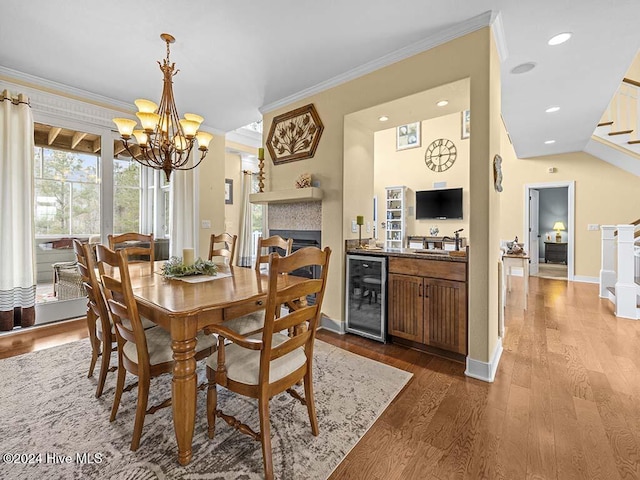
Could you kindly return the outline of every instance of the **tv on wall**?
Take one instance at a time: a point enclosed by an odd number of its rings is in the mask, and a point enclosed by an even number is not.
[[[462,196],[463,188],[452,188],[450,189],[439,189],[420,191],[416,191],[416,219],[463,219],[463,213]]]

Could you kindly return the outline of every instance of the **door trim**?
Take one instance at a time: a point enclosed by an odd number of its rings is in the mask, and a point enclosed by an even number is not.
[[[574,272],[575,224],[575,181],[562,181],[558,182],[552,182],[524,184],[524,213],[523,238],[525,241],[525,251],[530,252],[529,239],[529,226],[530,222],[529,203],[530,190],[533,189],[539,190],[549,188],[568,187],[567,197],[568,215],[568,219],[567,232],[568,236],[567,255],[567,275],[568,281],[574,281],[575,277]]]

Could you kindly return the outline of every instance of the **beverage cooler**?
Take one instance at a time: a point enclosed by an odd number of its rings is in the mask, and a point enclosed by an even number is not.
[[[382,342],[386,342],[386,284],[387,258],[375,256],[348,254],[346,272],[347,276],[346,289],[346,331]]]

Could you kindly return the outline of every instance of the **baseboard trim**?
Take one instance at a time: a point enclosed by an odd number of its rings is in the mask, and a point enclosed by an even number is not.
[[[573,281],[577,282],[588,283],[599,284],[599,280],[600,281],[598,277],[582,276],[576,276],[578,275],[574,276]]]
[[[503,349],[502,342],[502,338],[499,337],[490,362],[484,362],[467,357],[465,375],[476,379],[490,383],[494,382],[495,376]]]
[[[326,329],[335,333],[341,334],[341,335],[346,333],[345,331],[344,322],[337,321],[323,314],[322,313],[320,321],[320,328]]]

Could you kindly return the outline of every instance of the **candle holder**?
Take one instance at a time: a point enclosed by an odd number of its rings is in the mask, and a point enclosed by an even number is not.
[[[263,193],[264,191],[264,181],[265,177],[264,172],[264,148],[259,148],[258,151],[259,168],[258,179],[259,193]]]
[[[359,228],[359,237],[357,249],[363,249],[361,238],[361,232],[362,226],[364,223],[364,217],[362,216],[357,216],[356,221],[357,224]]]

